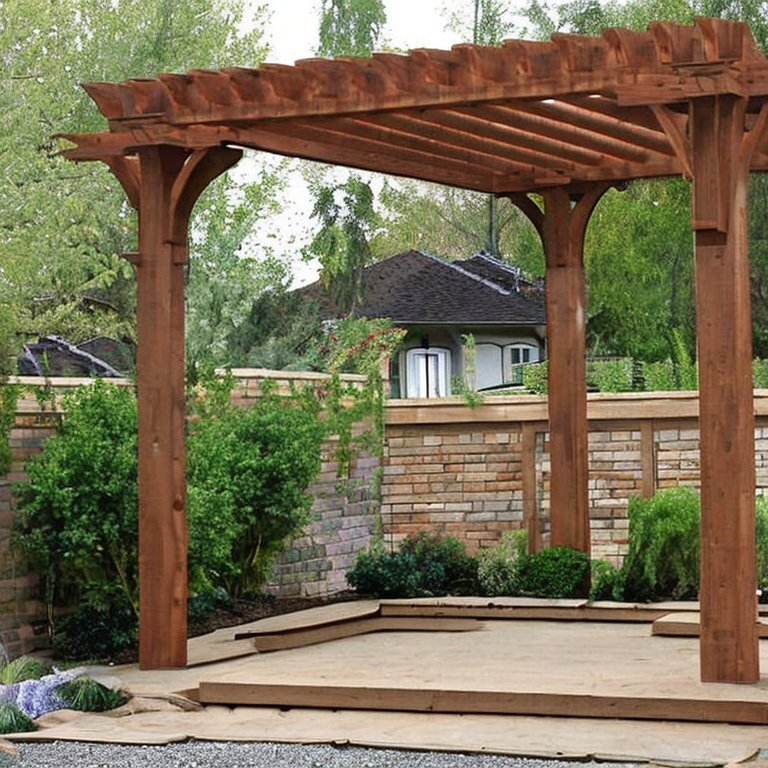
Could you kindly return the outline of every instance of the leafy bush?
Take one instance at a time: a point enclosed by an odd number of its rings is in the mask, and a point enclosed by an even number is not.
[[[527,554],[527,532],[524,530],[504,532],[499,542],[494,546],[484,548],[478,555],[478,580],[481,593],[490,596],[513,595],[519,594],[519,569]]]
[[[104,659],[135,643],[138,595],[137,431],[136,401],[132,390],[99,380],[64,397],[62,426],[27,465],[27,480],[17,486],[19,513],[12,544],[39,575],[49,606],[77,606],[76,610],[50,627],[57,651],[69,657]],[[229,404],[230,382],[219,382],[198,404],[190,430],[187,514],[191,592],[195,595],[222,588],[234,596],[256,587],[265,577],[270,561],[284,542],[305,524],[313,500],[304,491],[320,469],[320,446],[326,429],[318,418],[318,400],[304,395],[282,398],[268,394],[246,410]]]
[[[47,440],[42,451],[27,463],[27,479],[16,487],[19,510],[12,541],[14,549],[21,554],[40,576],[46,602],[52,605],[78,604],[85,613],[95,615],[106,605],[133,614],[134,626],[138,594],[137,571],[137,423],[135,398],[131,389],[96,380],[92,385],[79,388],[63,398],[64,413],[59,431]],[[102,623],[109,624],[110,618],[104,617]]]
[[[265,394],[246,409],[229,404],[227,389],[226,400],[219,396],[197,403],[198,419],[191,422],[187,458],[190,575],[193,585],[223,586],[233,598],[252,592],[263,583],[275,556],[284,546],[288,538],[297,534],[308,521],[313,499],[305,490],[321,469],[320,450],[326,430],[319,419],[319,406],[316,400],[300,395],[287,397]]]
[[[756,552],[757,586],[762,592],[761,601],[768,601],[768,497],[759,494],[756,498]]]
[[[586,553],[565,547],[552,547],[526,557],[520,563],[518,574],[520,593],[529,596],[547,598],[568,598],[577,597],[585,581],[590,565]]]
[[[588,385],[596,387],[601,392],[628,392],[632,390],[632,362],[628,357],[616,360],[598,360],[588,363],[586,376]]]
[[[98,660],[107,659],[135,645],[137,637],[137,618],[133,608],[117,594],[113,603],[92,602],[84,601],[72,612],[57,621],[53,632],[53,647],[58,657],[69,659],[85,659]]]
[[[629,504],[629,546],[622,571],[625,600],[650,601],[658,599],[688,599],[697,597],[699,587],[700,519],[699,495],[690,488],[682,487],[660,491],[651,499],[631,498]]]
[[[523,385],[529,392],[542,395],[548,393],[548,365],[546,361],[523,366],[522,371]]]
[[[399,597],[403,598],[452,594],[471,594],[476,591],[477,579],[477,561],[466,554],[464,544],[452,537],[444,538],[423,532],[404,539],[397,553],[379,551],[359,552],[355,565],[347,574],[348,583],[360,594],[385,598]]]
[[[612,600],[621,601],[623,598],[623,581],[621,571],[608,561],[595,559],[591,561],[591,584],[590,588],[589,599],[595,601]]]

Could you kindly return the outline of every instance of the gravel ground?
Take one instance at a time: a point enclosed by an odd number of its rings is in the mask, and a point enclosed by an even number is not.
[[[17,756],[0,756],[0,766],[12,768],[109,768],[286,768],[573,768],[577,765],[586,768],[633,768],[632,764],[580,763],[533,759],[526,759],[484,754],[465,754],[369,749],[354,747],[336,747],[328,745],[297,745],[261,743],[196,742],[192,741],[168,746],[132,746],[75,742],[32,743],[19,745]]]

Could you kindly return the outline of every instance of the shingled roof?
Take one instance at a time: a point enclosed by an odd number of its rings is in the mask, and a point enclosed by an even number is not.
[[[363,280],[363,300],[354,313],[369,317],[386,317],[401,324],[543,325],[546,321],[543,293],[539,287],[521,278],[519,270],[485,254],[480,254],[461,262],[449,262],[424,252],[412,250],[391,257],[365,269]],[[338,316],[339,310],[319,281],[302,289],[309,300],[317,302],[322,314],[328,317]]]

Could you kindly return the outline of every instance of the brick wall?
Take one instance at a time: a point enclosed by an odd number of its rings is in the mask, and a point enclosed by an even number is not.
[[[325,445],[321,477],[308,491],[315,497],[311,521],[304,534],[296,540],[277,562],[274,579],[267,590],[282,597],[293,597],[331,594],[346,588],[345,573],[354,561],[357,551],[368,545],[378,509],[371,496],[371,481],[379,459],[363,456],[353,460],[347,477],[339,479],[337,466],[333,459],[333,444]],[[0,640],[11,658],[47,644],[46,608],[37,598],[37,578],[23,568],[10,550],[10,536],[15,513],[12,485],[24,478],[24,464],[31,455],[38,452],[46,438],[54,432],[58,416],[43,410],[30,390],[19,399],[15,426],[10,435],[13,463],[12,471],[0,480]],[[318,374],[271,372],[242,370],[233,372],[238,383],[233,400],[244,407],[259,394],[259,382],[264,379],[274,380],[280,392],[289,392],[291,384],[321,386],[328,377]],[[73,387],[87,384],[89,380],[62,378],[54,380],[57,398]],[[16,380],[28,388],[40,387],[45,381],[31,377],[20,377]],[[360,382],[362,377],[349,376],[349,382]]]
[[[471,552],[497,541],[505,529],[527,529],[532,549],[548,545],[549,523],[549,464],[546,399],[528,396],[511,398],[490,398],[472,410],[459,399],[424,401],[392,401],[387,408],[387,437],[381,512],[387,542],[393,547],[408,534],[427,529],[462,538]],[[699,462],[697,416],[698,403],[695,393],[648,393],[589,397],[589,497],[593,556],[620,564],[626,549],[628,529],[627,509],[629,497],[653,495],[656,490],[681,485],[699,487]],[[759,390],[755,397],[757,491],[768,492],[768,392]]]

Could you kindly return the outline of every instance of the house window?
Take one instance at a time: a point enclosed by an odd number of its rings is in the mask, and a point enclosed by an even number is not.
[[[530,363],[538,362],[539,358],[539,351],[538,347],[528,344],[515,344],[504,347],[504,373],[505,383],[517,385],[522,384],[523,367]]]
[[[423,398],[447,396],[450,392],[449,384],[450,380],[450,350],[439,348],[417,348],[409,350],[406,354],[406,396],[410,398]]]
[[[503,382],[503,363],[502,346],[491,343],[477,343],[476,348],[475,366],[476,368],[476,388],[480,390],[488,388],[500,386]]]

